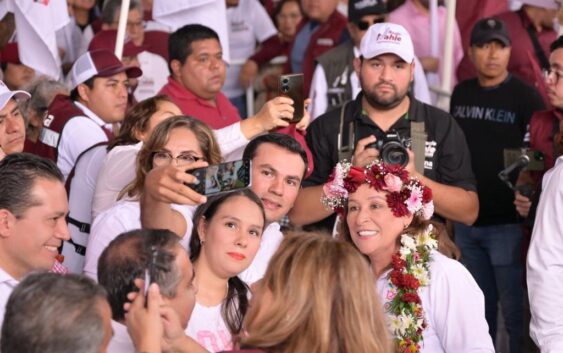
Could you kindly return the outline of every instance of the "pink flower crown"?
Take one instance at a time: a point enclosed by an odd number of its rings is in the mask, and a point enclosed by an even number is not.
[[[417,215],[425,220],[429,220],[434,212],[431,189],[422,184],[416,177],[409,177],[408,171],[398,165],[388,165],[377,159],[365,168],[353,166],[345,160],[337,164],[333,172],[323,187],[324,195],[321,200],[325,207],[333,210],[338,214],[343,215],[349,194],[355,192],[361,184],[366,183],[377,190],[387,192],[386,199],[388,206],[396,217],[401,217],[410,214]]]

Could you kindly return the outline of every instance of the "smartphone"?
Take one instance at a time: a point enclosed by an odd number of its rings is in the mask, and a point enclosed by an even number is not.
[[[289,122],[294,123],[299,122],[303,118],[304,110],[304,82],[303,73],[297,74],[281,75],[279,81],[279,88],[278,86],[279,95],[288,97],[292,99],[294,103],[293,104],[294,109],[293,119]]]
[[[248,159],[244,159],[210,166],[203,168],[195,169],[187,172],[198,178],[199,184],[188,184],[189,187],[201,194],[208,196],[240,189],[247,188],[251,185],[251,161]]]

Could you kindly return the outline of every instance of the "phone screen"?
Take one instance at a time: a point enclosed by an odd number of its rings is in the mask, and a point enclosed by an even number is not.
[[[227,192],[249,187],[251,184],[251,160],[237,160],[193,170],[188,172],[199,180],[198,185],[190,184],[189,186],[199,193],[206,195],[212,195],[224,192]]]

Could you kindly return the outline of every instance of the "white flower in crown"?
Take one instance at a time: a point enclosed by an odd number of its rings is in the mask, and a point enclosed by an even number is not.
[[[430,250],[437,249],[438,245],[438,243],[436,239],[435,239],[431,236],[432,232],[432,225],[429,225],[429,226],[425,232],[422,232],[416,236],[416,242],[418,246],[424,246],[430,249]]]
[[[422,208],[422,212],[421,217],[422,215],[423,219],[428,220],[431,218],[434,212],[434,206],[433,202],[429,202],[429,203],[424,204]]]

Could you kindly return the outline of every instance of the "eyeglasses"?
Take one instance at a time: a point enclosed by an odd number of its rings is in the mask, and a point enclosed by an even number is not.
[[[358,21],[355,23],[358,28],[359,29],[363,31],[367,30],[370,26],[379,23],[383,23],[385,22],[385,18],[383,17],[379,17],[381,18],[377,18],[370,22],[371,21]]]
[[[205,161],[205,157],[198,157],[188,153],[184,153],[174,157],[168,152],[164,151],[157,151],[153,153],[152,161],[155,166],[160,166],[169,165],[175,159],[177,166],[182,166],[191,164],[201,160]]]
[[[563,77],[563,73],[561,73],[554,68],[549,68],[551,69],[544,70],[542,71],[544,79],[552,79],[553,77],[553,81],[556,85],[557,84],[560,78]]]

